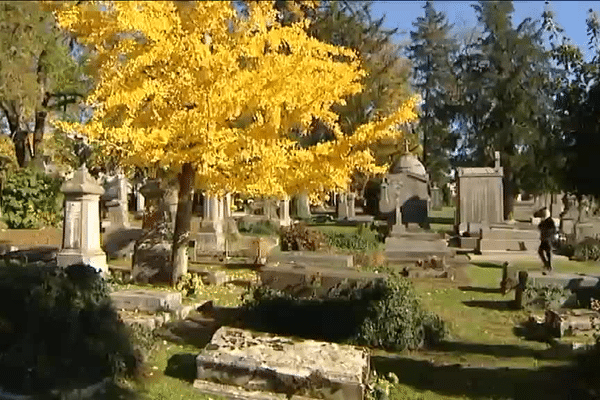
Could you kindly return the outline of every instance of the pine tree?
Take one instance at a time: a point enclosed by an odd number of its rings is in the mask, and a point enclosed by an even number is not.
[[[461,83],[464,89],[461,117],[465,130],[471,132],[467,139],[472,150],[472,160],[479,165],[492,164],[495,151],[499,151],[504,169],[505,219],[510,217],[515,195],[528,171],[526,167],[535,155],[536,146],[540,145],[548,121],[544,118],[553,112],[552,94],[549,88],[550,74],[549,55],[543,47],[541,37],[542,33],[536,22],[526,19],[515,28],[512,23],[513,4],[509,1],[481,1],[474,7],[478,15],[478,21],[483,29],[483,35],[458,62],[461,67]]]
[[[453,92],[456,86],[455,77],[453,73],[452,61],[457,49],[457,42],[450,34],[452,26],[448,22],[444,13],[436,12],[432,1],[427,1],[424,6],[424,17],[419,17],[413,24],[415,29],[411,34],[412,43],[408,48],[409,56],[413,66],[413,73],[414,85],[421,94],[423,100],[419,122],[417,128],[422,135],[423,155],[423,161],[431,177],[432,182],[442,184],[450,166],[450,153],[456,146],[457,137],[450,129],[452,115],[450,106],[455,96]]]

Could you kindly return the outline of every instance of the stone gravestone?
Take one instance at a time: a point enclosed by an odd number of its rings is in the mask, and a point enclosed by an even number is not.
[[[422,225],[427,223],[429,205],[428,186],[428,176],[425,169],[415,155],[408,154],[401,157],[399,161],[391,168],[390,172],[385,177],[381,187],[379,206],[380,213],[389,220],[394,219],[394,213],[397,201],[400,202],[402,214],[402,223],[406,224],[411,223],[416,223]]]
[[[128,184],[127,180],[123,174],[119,173],[113,178],[107,180],[103,197],[107,210],[107,214],[109,222],[108,230],[113,231],[123,228],[129,227],[128,210]]]
[[[290,226],[292,222],[291,218],[290,217],[290,202],[289,197],[285,197],[279,201],[279,225],[282,226]]]
[[[63,267],[82,263],[91,266],[103,274],[108,271],[106,255],[101,249],[100,242],[99,200],[104,190],[89,173],[85,165],[76,171],[72,179],[62,185],[61,190],[65,196],[64,220],[63,225],[63,239],[61,251],[57,254],[57,264]]]
[[[310,203],[308,195],[305,193],[301,193],[296,196],[295,197],[293,202],[295,207],[294,208],[295,217],[299,219],[307,219],[311,217]]]
[[[164,200],[165,191],[161,186],[159,180],[148,180],[144,186],[140,189],[146,200],[146,211],[143,221],[143,228],[144,232],[142,237],[136,241],[132,263],[132,278],[138,282],[166,281],[168,278],[168,269],[170,262],[172,243],[169,239],[171,233],[168,209]]]
[[[431,190],[431,206],[433,210],[441,210],[443,206],[443,196],[442,191],[439,187],[435,186],[433,186]]]
[[[339,193],[337,196],[337,218],[340,220],[344,220],[349,218],[348,196],[346,193]]]
[[[499,152],[496,152],[496,162],[494,168],[481,167],[471,168],[458,168],[458,202],[456,214],[456,222],[459,233],[465,232],[470,230],[470,224],[479,225],[487,225],[497,223],[502,223],[504,220],[503,201],[504,197],[503,190],[503,169],[500,165],[500,159]]]
[[[219,197],[212,195],[208,195],[204,197],[203,218],[200,224],[190,238],[195,241],[196,255],[208,255],[221,254],[225,252],[226,240],[224,226],[225,225],[223,207],[224,202]]]

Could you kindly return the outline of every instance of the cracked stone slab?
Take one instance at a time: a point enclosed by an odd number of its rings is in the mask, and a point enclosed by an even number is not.
[[[214,334],[211,341],[197,357],[197,376],[198,380],[242,387],[247,390],[292,394],[329,400],[363,400],[366,382],[369,372],[370,356],[368,350],[359,347],[309,340],[304,340],[221,326]]]

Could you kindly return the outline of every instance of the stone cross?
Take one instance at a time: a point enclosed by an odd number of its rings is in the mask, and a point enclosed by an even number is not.
[[[100,245],[100,229],[99,206],[100,195],[104,194],[104,190],[89,173],[84,163],[81,168],[76,171],[72,179],[66,182],[60,187],[65,196],[65,202],[63,228],[63,238],[61,251],[57,254],[57,264],[62,267],[78,264],[89,265],[104,275],[108,270],[106,256]]]

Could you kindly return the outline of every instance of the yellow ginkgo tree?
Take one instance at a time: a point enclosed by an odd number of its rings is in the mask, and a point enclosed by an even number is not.
[[[392,115],[360,127],[350,136],[342,135],[332,106],[361,91],[364,72],[354,51],[320,42],[307,34],[308,23],[302,20],[290,26],[280,26],[272,1],[237,3],[222,1],[174,1],[152,2],[123,1],[66,3],[55,10],[58,24],[91,48],[97,84],[87,101],[95,108],[92,120],[83,125],[62,123],[60,128],[75,130],[102,144],[106,152],[118,157],[125,164],[143,166],[158,165],[179,173],[179,198],[172,257],[172,282],[176,282],[185,269],[193,190],[198,187],[210,193],[234,192],[255,195],[278,196],[294,194],[303,191],[315,194],[331,190],[346,190],[354,171],[379,172],[368,145],[378,139],[399,133],[392,127],[415,118],[415,99],[406,102]],[[297,141],[316,119],[325,124],[335,133],[335,140],[304,148]]]

